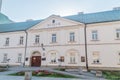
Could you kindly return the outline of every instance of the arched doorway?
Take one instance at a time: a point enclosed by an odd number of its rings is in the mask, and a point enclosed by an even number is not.
[[[41,56],[40,52],[36,51],[32,53],[31,60],[31,66],[34,67],[40,67],[41,65]]]

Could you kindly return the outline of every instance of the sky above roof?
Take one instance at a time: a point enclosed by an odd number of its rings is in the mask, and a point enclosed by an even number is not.
[[[113,7],[120,7],[120,0],[3,0],[2,9],[2,13],[3,13],[8,16],[11,20],[16,21],[18,22],[27,20],[28,19],[34,19],[34,20],[46,18],[51,15],[53,14],[63,16],[73,15],[78,13],[79,12],[89,13],[105,11],[110,10],[112,10]]]

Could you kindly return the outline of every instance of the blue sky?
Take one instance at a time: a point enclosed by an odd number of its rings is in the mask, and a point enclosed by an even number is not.
[[[18,22],[27,20],[28,19],[34,19],[34,20],[46,18],[53,14],[62,16],[73,15],[78,13],[79,12],[89,13],[96,12],[104,11],[108,10],[112,10],[113,7],[120,7],[120,0],[3,0],[2,9],[2,13],[3,13],[8,16],[11,20]]]

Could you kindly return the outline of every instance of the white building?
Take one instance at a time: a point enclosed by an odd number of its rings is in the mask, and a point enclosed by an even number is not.
[[[90,69],[97,69],[120,70],[120,9],[114,10],[101,12],[85,14],[84,13],[80,14],[63,17],[58,16],[56,15],[52,15],[49,17],[45,19],[41,20],[32,21],[13,23],[2,23],[1,21],[0,28],[0,65],[8,65],[6,64],[13,65],[21,65],[23,64],[27,66],[48,66],[56,67],[60,66],[65,67],[81,67],[85,68],[87,67]],[[0,16],[2,15],[1,13]]]

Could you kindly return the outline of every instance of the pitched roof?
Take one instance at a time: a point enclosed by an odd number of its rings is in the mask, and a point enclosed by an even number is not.
[[[11,20],[5,15],[1,13],[0,14],[0,24],[4,24],[14,22]]]
[[[89,24],[94,23],[105,22],[116,21],[120,21],[120,10],[110,10],[112,11],[107,11],[94,13],[83,14],[85,13],[81,14],[68,16],[64,17],[65,18],[76,21],[83,23]]]
[[[24,31],[32,27],[42,21],[40,20],[34,20],[36,21],[32,21],[22,22],[14,23],[4,24],[0,24],[0,33],[4,32],[8,32],[19,31]]]
[[[120,10],[110,10],[112,11],[107,11],[94,13],[82,14],[68,16],[62,17],[64,18],[79,22],[87,24],[95,23],[106,22],[116,21],[120,21]],[[36,20],[34,21],[22,22],[14,23],[0,24],[0,33],[5,32],[22,31],[26,30],[41,22],[42,21],[44,20]],[[0,20],[4,21],[5,18],[6,22],[8,17],[4,16],[1,20],[0,18]],[[9,23],[9,18],[8,21]],[[0,17],[1,18],[1,15]]]

